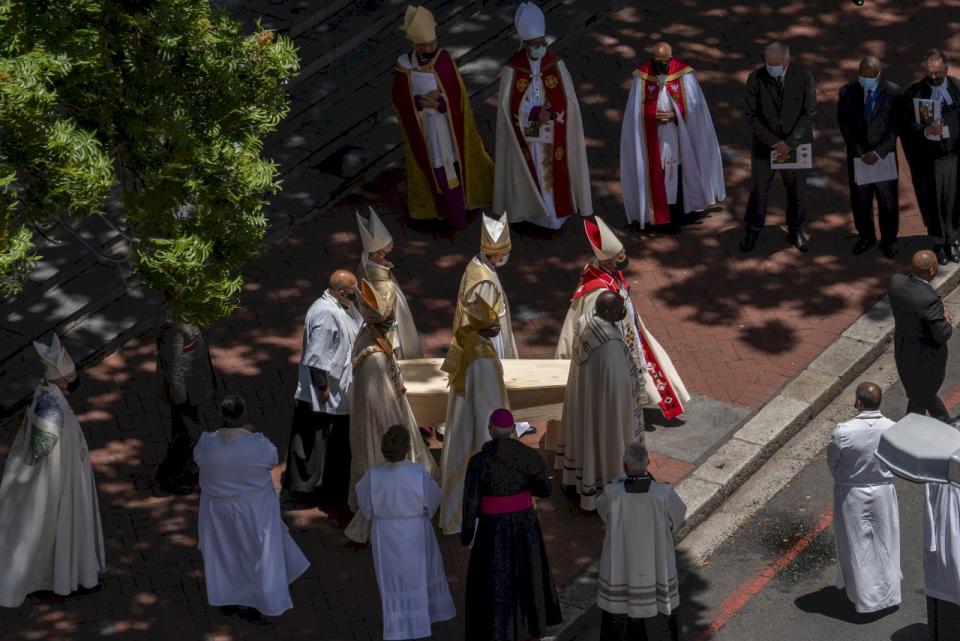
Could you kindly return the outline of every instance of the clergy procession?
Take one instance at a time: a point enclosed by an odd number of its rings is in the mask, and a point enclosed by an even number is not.
[[[303,320],[297,362],[290,364],[292,415],[283,444],[254,429],[244,395],[221,393],[204,330],[172,312],[176,291],[163,291],[168,310],[156,333],[156,389],[170,413],[168,446],[152,482],[176,502],[199,491],[195,528],[207,604],[253,625],[272,625],[299,605],[293,584],[323,563],[310,555],[284,502],[320,507],[337,527],[324,545],[345,549],[373,569],[384,640],[433,638],[436,626],[461,618],[458,638],[470,641],[537,641],[567,618],[548,548],[569,534],[548,524],[545,515],[557,510],[596,522],[589,548],[574,551],[596,559],[591,579],[601,641],[646,641],[655,627],[663,638],[708,640],[716,632],[684,635],[683,566],[676,542],[689,511],[681,492],[652,474],[661,439],[677,433],[650,427],[685,425],[698,401],[669,340],[680,330],[644,312],[624,238],[675,233],[710,216],[728,196],[708,84],[663,41],[650,42],[647,55],[625,79],[617,145],[623,221],[596,215],[588,150],[598,143],[584,133],[590,104],[577,96],[583,82],[550,47],[546,15],[535,2],[519,2],[512,20],[519,46],[500,67],[491,155],[485,145],[457,59],[438,39],[435,15],[425,6],[409,5],[399,20],[409,48],[395,60],[388,101],[400,130],[406,218],[459,232],[479,219],[476,255],[465,254],[463,272],[442,267],[412,283],[389,259],[398,250],[384,206],[351,213],[353,259],[335,266],[318,259],[310,275],[312,306],[286,311]],[[960,80],[948,75],[947,54],[931,48],[919,63],[925,78],[904,90],[884,78],[881,59],[865,55],[837,96],[837,117],[844,150],[857,257],[878,244],[872,201],[877,200],[881,260],[895,260],[900,226],[897,145],[900,139],[931,248],[915,251],[907,273],[894,276],[888,292],[896,373],[907,402],[907,417],[898,423],[881,413],[885,389],[870,380],[856,386],[851,419],[837,425],[826,444],[837,585],[858,615],[884,615],[900,607],[906,591],[896,476],[923,483],[922,558],[928,621],[933,639],[959,639],[960,594],[960,460],[948,429],[950,406],[938,395],[947,377],[953,317],[932,283],[943,266],[960,262],[960,184],[956,137],[960,132]],[[69,401],[80,380],[65,340],[55,333],[33,346],[43,372],[6,456],[0,487],[0,607],[17,609],[35,592],[81,596],[99,588],[108,566],[96,475],[82,427]],[[822,150],[812,148],[820,94],[812,72],[792,61],[789,45],[773,40],[762,49],[763,64],[744,76],[742,116],[749,145],[748,199],[737,223],[734,255],[745,261],[763,236],[771,187],[778,173],[786,191],[785,236],[791,261],[809,261],[810,172]],[[519,324],[528,320],[530,292],[512,286],[514,241],[533,229],[535,233],[575,235],[589,261],[555,250],[553,265],[575,263],[580,276],[572,289],[553,271],[525,277],[532,286],[562,287],[566,313],[548,319],[551,359],[526,355]],[[458,571],[443,547],[448,539],[463,547],[469,561]],[[450,328],[442,350],[433,349],[423,326]],[[439,284],[460,277],[455,299],[439,304]]]

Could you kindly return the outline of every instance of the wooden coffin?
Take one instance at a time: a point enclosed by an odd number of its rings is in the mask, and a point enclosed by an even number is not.
[[[504,359],[502,363],[511,409],[517,421],[560,420],[569,369],[569,360]],[[419,425],[439,425],[445,422],[449,390],[447,383],[447,375],[439,369],[444,359],[434,358],[399,360],[407,391],[407,396]]]

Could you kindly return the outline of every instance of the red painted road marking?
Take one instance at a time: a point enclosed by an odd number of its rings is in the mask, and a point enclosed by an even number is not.
[[[944,404],[948,412],[954,407],[960,404],[960,382],[958,382],[953,388],[944,400]]]
[[[833,522],[832,503],[826,509],[814,527],[793,544],[783,555],[757,575],[747,580],[743,583],[723,601],[719,608],[719,613],[702,632],[695,637],[694,641],[708,641],[740,610],[774,578],[777,574],[787,566],[824,530]]]

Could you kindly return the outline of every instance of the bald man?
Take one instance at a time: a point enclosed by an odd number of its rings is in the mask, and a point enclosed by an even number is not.
[[[327,290],[315,301],[306,314],[295,401],[295,406],[283,483],[291,493],[305,495],[309,499],[340,505],[346,505],[350,471],[349,420],[349,391],[352,381],[351,352],[362,320],[354,303],[357,279],[351,272],[340,268],[331,274]]]
[[[881,61],[870,55],[860,60],[857,79],[846,84],[839,90],[838,109],[838,122],[847,147],[847,164],[852,213],[859,238],[853,248],[853,255],[862,254],[875,245],[877,239],[873,217],[873,200],[877,201],[882,253],[889,259],[897,254],[897,238],[899,214],[896,145],[897,139],[896,107],[901,89],[897,85],[881,77]],[[892,178],[875,180],[878,176],[866,176],[873,170],[892,170]],[[857,179],[857,166],[862,176]]]
[[[827,449],[829,467],[834,480],[834,534],[838,563],[837,587],[844,590],[858,613],[870,613],[893,607],[901,602],[900,545],[898,503],[892,474],[882,462],[874,456],[881,436],[894,423],[880,412],[882,393],[878,385],[864,381],[856,389],[854,407],[858,413],[854,419],[837,425]]]
[[[725,198],[723,172],[719,146],[707,102],[691,67],[674,55],[669,44],[662,42],[652,48],[652,58],[639,66],[633,73],[633,82],[624,115],[621,136],[621,182],[627,222],[643,228],[648,224],[678,226],[685,222],[685,215],[702,210]]]
[[[938,265],[937,256],[929,250],[920,250],[913,255],[910,273],[893,275],[888,294],[895,322],[895,362],[908,399],[907,413],[927,414],[940,420],[949,421],[947,410],[938,396],[938,391],[944,380],[947,357],[947,342],[952,334],[952,317],[929,282],[937,275]]]

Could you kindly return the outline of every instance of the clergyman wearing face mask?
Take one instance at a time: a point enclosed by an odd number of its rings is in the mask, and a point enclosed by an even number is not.
[[[949,261],[960,262],[960,228],[956,214],[958,182],[958,153],[960,149],[956,138],[960,135],[960,81],[949,74],[947,57],[941,50],[931,49],[921,59],[922,78],[906,89],[903,96],[901,114],[901,137],[919,207],[928,233],[933,243],[938,262],[943,266]]]

